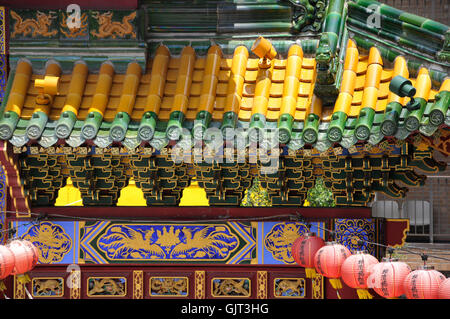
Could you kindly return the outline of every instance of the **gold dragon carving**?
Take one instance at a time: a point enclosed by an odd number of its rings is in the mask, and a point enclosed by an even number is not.
[[[42,222],[39,227],[35,227],[35,231],[31,232],[28,231],[24,236],[24,239],[28,240],[34,243],[38,243],[40,252],[39,257],[39,261],[45,263],[50,263],[57,262],[61,261],[64,257],[70,250],[72,246],[72,242],[70,237],[66,234],[62,228],[50,222]]]
[[[213,281],[214,285],[212,296],[242,296],[246,297],[250,296],[249,285],[249,279],[219,279]]]
[[[91,31],[91,34],[99,38],[103,38],[110,37],[114,39],[117,37],[123,37],[127,35],[131,35],[131,38],[136,38],[136,34],[133,30],[133,26],[130,22],[136,17],[136,10],[127,16],[123,17],[122,22],[112,21],[113,12],[109,11],[105,13],[101,14],[97,11],[91,15],[98,21],[99,27],[98,32],[94,31]]]
[[[188,283],[187,278],[174,278],[166,277],[162,278],[151,278],[151,295],[165,295],[180,296],[187,295],[187,291]]]
[[[53,19],[57,17],[51,14],[55,12],[49,12],[48,15],[37,10],[36,19],[32,19],[30,18],[23,20],[21,16],[16,13],[15,11],[11,10],[11,17],[16,21],[13,27],[13,31],[11,34],[11,38],[13,38],[17,35],[21,35],[26,36],[30,34],[34,37],[40,35],[46,37],[50,37],[57,34],[58,30],[48,31]]]

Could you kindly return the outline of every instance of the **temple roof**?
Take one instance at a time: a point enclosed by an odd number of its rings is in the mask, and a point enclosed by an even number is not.
[[[272,205],[301,205],[319,175],[332,190],[337,205],[366,206],[378,191],[397,198],[405,196],[407,187],[422,186],[426,177],[414,171],[436,172],[445,168],[445,163],[434,161],[431,146],[449,155],[450,95],[450,32],[447,26],[368,0],[306,0],[298,1],[264,0],[198,1],[192,9],[200,18],[193,21],[181,2],[152,1],[143,1],[137,10],[81,10],[83,25],[69,34],[66,11],[10,10],[9,77],[0,113],[0,154],[7,176],[16,211],[29,211],[30,206],[52,206],[69,177],[80,192],[84,206],[113,206],[131,177],[142,191],[147,205],[177,205],[183,191],[194,177],[205,192],[211,205],[238,205],[256,175],[268,192]],[[46,17],[53,20],[49,27],[35,37],[21,22],[41,21]],[[230,152],[221,152],[222,140],[231,137],[246,139]],[[256,141],[269,153],[257,158],[251,147]],[[176,143],[189,151],[181,154],[186,161],[177,161],[171,156],[179,152]],[[373,13],[380,18],[380,26],[364,24]],[[189,152],[194,143],[202,147],[203,153]]]
[[[63,74],[57,61],[48,60],[45,74],[34,72],[29,62],[20,60],[8,90],[9,96],[2,111],[2,137],[19,147],[31,140],[36,140],[43,146],[51,146],[63,137],[70,146],[79,146],[88,138],[101,147],[109,146],[115,141],[122,142],[130,148],[138,146],[146,139],[160,147],[166,145],[172,137],[167,127],[172,117],[179,111],[185,116],[178,122],[194,134],[193,122],[197,119],[206,127],[242,127],[247,134],[261,123],[271,129],[280,128],[280,141],[295,150],[309,144],[323,151],[336,142],[347,148],[362,140],[375,145],[388,135],[402,140],[418,130],[425,135],[431,135],[442,125],[449,126],[448,101],[443,106],[436,102],[436,96],[440,91],[450,95],[450,78],[445,78],[441,83],[430,77],[433,71],[424,66],[414,75],[409,72],[407,59],[399,55],[393,63],[383,58],[375,46],[369,50],[358,48],[353,40],[349,40],[344,58],[338,96],[334,104],[325,103],[313,93],[317,74],[316,57],[303,53],[302,46],[292,44],[287,54],[280,54],[273,60],[270,69],[259,68],[259,59],[244,46],[236,46],[233,55],[224,55],[219,46],[211,46],[206,55],[198,55],[192,47],[186,46],[179,55],[172,54],[165,45],[158,48],[144,70],[136,63],[130,63],[125,74],[115,72],[113,63],[106,61],[99,67],[99,72],[91,73],[83,62],[74,63],[72,72]],[[401,98],[389,90],[390,83],[397,74],[410,80],[417,92],[415,96],[424,103],[418,111],[410,111],[405,107],[411,98]],[[42,104],[35,81],[53,75],[59,78],[58,94]],[[156,120],[151,129],[153,136],[137,133],[153,116]],[[440,111],[439,123],[430,123],[430,113],[434,110]],[[390,102],[399,102],[402,107],[395,108]],[[23,99],[16,99],[20,91],[24,94]],[[120,127],[115,136],[111,128]],[[11,113],[16,113],[17,126]],[[289,127],[289,117],[294,121]],[[86,130],[94,125],[94,131]],[[288,126],[283,123],[287,117]],[[411,125],[406,125],[408,117]]]

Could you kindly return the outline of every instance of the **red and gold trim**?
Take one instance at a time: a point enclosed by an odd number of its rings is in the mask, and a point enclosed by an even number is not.
[[[7,210],[14,211],[16,212],[16,217],[30,217],[30,208],[28,196],[25,193],[22,181],[20,175],[19,169],[16,163],[16,159],[13,153],[13,146],[6,141],[0,141],[0,161],[3,166],[6,177],[7,186],[9,189],[9,197],[8,201]]]

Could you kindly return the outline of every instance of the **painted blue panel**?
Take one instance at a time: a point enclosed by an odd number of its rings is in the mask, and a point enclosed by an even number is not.
[[[19,221],[13,223],[12,227],[17,228],[16,236],[30,241],[40,250],[39,263],[58,264],[71,264],[75,261],[74,257],[77,246],[74,243],[73,238],[78,237],[78,233],[75,232],[77,222],[69,221],[60,221],[56,222],[46,221],[42,221],[39,223],[32,223],[31,226],[29,221]]]
[[[264,249],[261,263],[266,264],[296,264],[292,256],[291,251],[292,243],[299,237],[309,230],[305,224],[298,222],[264,222],[260,244]],[[311,223],[310,231],[323,238],[323,230],[324,226],[323,223]]]
[[[41,221],[40,223],[27,221],[16,221],[11,224],[17,231],[16,236],[32,241],[41,251],[40,263],[65,264],[92,263],[96,264],[121,263],[152,262],[164,263],[177,261],[188,262],[239,264],[245,263],[260,264],[295,264],[291,252],[292,243],[308,230],[305,224],[298,222],[236,222],[199,224],[185,223],[117,223],[110,221],[87,222],[69,221]],[[314,232],[320,237],[325,239],[323,222],[311,224],[310,231]]]
[[[335,219],[336,241],[342,244],[348,248],[352,253],[359,251],[364,250],[373,255],[376,256],[376,248],[374,243],[376,243],[376,230],[375,219]],[[362,246],[360,246],[360,240],[364,241],[363,242]]]

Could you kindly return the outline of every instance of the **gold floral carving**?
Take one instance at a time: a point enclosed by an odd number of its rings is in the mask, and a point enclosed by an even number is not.
[[[195,299],[205,299],[205,271],[195,271]]]
[[[70,277],[70,299],[80,299],[81,273],[79,270],[72,270],[69,279]]]
[[[267,299],[267,271],[258,271],[257,274],[257,299]]]
[[[66,15],[63,15],[63,20],[60,24],[61,28],[60,27],[60,32],[66,36],[67,38],[71,38],[82,37],[87,36],[88,22],[88,15],[85,13],[83,13],[80,18],[80,26],[77,28],[69,28],[67,24],[67,19]],[[65,29],[68,29],[68,32],[65,31]]]
[[[319,274],[315,274],[317,275],[313,278],[312,279],[312,299],[322,299],[324,298],[323,293],[323,276]]]
[[[21,281],[17,275],[14,275],[14,299],[25,299],[25,285]]]
[[[48,31],[53,19],[57,16],[53,16],[50,11],[48,15],[37,10],[36,19],[29,18],[24,20],[15,11],[11,10],[11,17],[16,21],[13,27],[13,31],[11,34],[11,38],[13,38],[17,35],[21,35],[26,36],[30,34],[34,37],[40,35],[46,37],[50,37],[57,34],[57,30]]]
[[[137,270],[133,271],[133,299],[143,299],[143,271],[135,271]]]
[[[136,11],[133,12],[127,16],[123,17],[122,22],[112,21],[113,12],[109,11],[105,13],[101,14],[97,11],[91,15],[98,21],[99,27],[98,32],[94,31],[91,31],[91,34],[99,38],[103,38],[110,37],[114,39],[118,36],[119,37],[123,37],[126,35],[131,35],[132,38],[136,38],[136,34],[133,30],[133,26],[130,22],[136,17]]]

